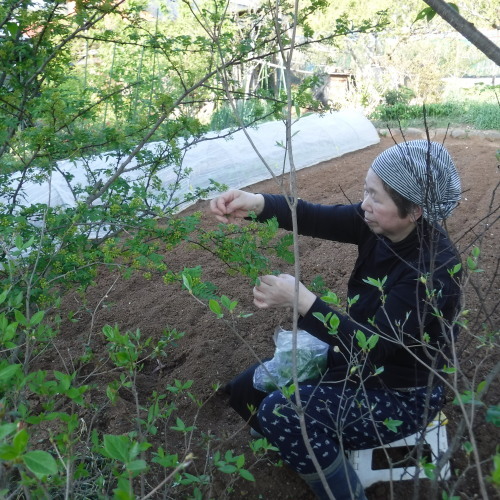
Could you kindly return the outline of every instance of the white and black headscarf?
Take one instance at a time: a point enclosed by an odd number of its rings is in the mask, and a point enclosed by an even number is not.
[[[422,207],[424,216],[428,220],[432,222],[446,219],[457,205],[461,198],[461,185],[458,173],[449,153],[441,144],[425,140],[417,140],[401,143],[389,148],[379,155],[374,161],[371,167],[376,174],[389,186],[405,198]]]

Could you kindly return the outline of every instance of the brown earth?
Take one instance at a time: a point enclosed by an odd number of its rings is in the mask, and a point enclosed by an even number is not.
[[[209,309],[175,284],[166,285],[159,275],[147,279],[138,273],[126,280],[118,273],[103,269],[95,285],[86,291],[84,300],[76,293],[68,295],[63,300],[65,311],[77,311],[76,322],[64,321],[57,349],[68,370],[78,360],[89,340],[95,355],[94,359],[80,367],[87,383],[95,383],[101,387],[118,377],[117,372],[108,372],[102,326],[118,324],[122,332],[140,329],[142,338],[152,337],[153,346],[167,328],[175,328],[186,335],[167,348],[167,359],[146,361],[136,380],[141,404],[146,404],[153,391],[173,397],[166,389],[175,379],[195,381],[189,391],[204,403],[200,408],[185,395],[175,400],[178,410],[153,439],[156,446],[160,444],[170,453],[178,453],[180,459],[192,451],[196,457],[188,470],[195,475],[207,473],[207,461],[217,449],[246,454],[246,465],[255,476],[255,483],[239,479],[226,490],[228,476],[215,473],[210,492],[205,486],[203,498],[288,499],[312,499],[312,495],[296,474],[285,466],[279,466],[279,457],[275,452],[256,462],[248,448],[249,436],[248,428],[228,406],[225,395],[220,391],[214,393],[213,384],[223,384],[255,361],[248,344],[260,358],[273,353],[272,334],[277,326],[289,327],[291,319],[291,310],[257,311],[252,304],[252,287],[248,278],[228,274],[221,262],[199,248],[186,244],[166,253],[165,262],[171,270],[180,271],[185,267],[203,266],[203,279],[216,284],[219,293],[238,301],[238,310],[254,314],[237,322],[237,335],[228,324],[216,318]],[[448,137],[445,142],[461,174],[464,194],[462,203],[449,220],[448,229],[463,255],[469,254],[471,243],[479,244],[482,250],[481,265],[485,272],[474,277],[474,286],[467,287],[466,308],[470,310],[471,331],[462,335],[462,365],[468,377],[477,376],[476,384],[486,376],[498,360],[498,351],[482,350],[478,354],[471,333],[480,334],[480,324],[487,317],[498,328],[499,252],[498,198],[493,198],[500,175],[499,166],[495,154],[500,145],[483,137],[473,136],[466,138]],[[364,175],[374,156],[394,143],[390,137],[382,137],[379,144],[297,172],[299,196],[310,201],[322,203],[357,201],[361,198]],[[330,242],[301,237],[300,248],[303,282],[308,283],[320,273],[329,287],[342,295],[355,258],[355,248]],[[103,390],[93,392],[93,402],[98,409],[83,415],[88,429],[95,428],[105,433],[119,434],[131,431],[136,412],[132,392],[121,388],[115,405],[106,404]],[[491,457],[498,442],[498,434],[493,424],[484,424],[484,414],[479,414],[473,429],[481,458]],[[392,484],[392,494],[388,483],[379,483],[369,488],[366,494],[370,500],[411,498],[416,488],[410,480]],[[455,493],[462,498],[477,498],[480,492],[473,468],[466,479],[459,481]],[[196,429],[191,439],[182,439],[171,428],[177,416]],[[215,225],[204,200],[184,212],[203,212],[203,227],[211,228]],[[447,433],[452,439],[460,415],[451,402],[444,410],[450,420]],[[280,192],[274,182],[270,180],[246,188],[254,192]],[[467,457],[457,452],[452,460],[452,470],[463,471],[467,466]],[[178,486],[155,498],[187,498]],[[499,390],[496,382],[487,395],[492,404],[499,404]],[[145,491],[153,489],[163,478],[151,475]],[[413,498],[429,498],[425,492],[425,480],[421,480],[420,488]],[[293,274],[293,266],[280,264],[280,271]],[[60,364],[53,358],[45,357],[40,363]]]

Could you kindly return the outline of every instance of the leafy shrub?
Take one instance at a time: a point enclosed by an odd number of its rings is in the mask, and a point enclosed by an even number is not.
[[[214,112],[211,118],[210,129],[219,131],[224,129],[241,126],[240,120],[246,126],[255,125],[273,119],[273,115],[274,111],[271,106],[267,101],[259,99],[249,99],[245,100],[239,100],[235,101],[236,109],[236,114],[230,104],[226,103]]]
[[[384,93],[383,98],[387,106],[393,106],[399,104],[403,104],[407,105],[416,95],[412,89],[402,86],[400,86],[396,89],[389,90]]]
[[[449,123],[467,125],[480,130],[496,130],[500,129],[500,109],[499,105],[482,102],[462,101],[464,102],[451,101],[441,103],[430,103],[425,105],[425,116],[433,125],[437,124],[446,127]],[[379,105],[370,118],[375,121],[386,122],[397,125],[399,123],[404,126],[412,124],[423,125],[424,121],[424,107],[420,105],[412,105],[401,103],[397,103],[393,105]]]

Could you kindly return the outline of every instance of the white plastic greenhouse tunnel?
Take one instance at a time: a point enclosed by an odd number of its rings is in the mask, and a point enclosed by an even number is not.
[[[206,136],[209,140],[198,142],[185,153],[183,166],[191,170],[189,176],[182,181],[176,196],[180,198],[198,188],[208,188],[211,179],[232,188],[242,188],[272,177],[260,155],[276,176],[289,169],[285,156],[285,125],[281,121],[263,123],[256,128],[248,128],[247,133],[254,147],[243,131],[239,131],[226,138],[216,137],[225,133],[211,133]],[[299,170],[378,143],[380,139],[374,125],[359,111],[338,111],[323,115],[311,114],[297,120],[292,126],[292,148],[295,168]],[[58,161],[58,169],[53,172],[50,179],[40,184],[28,183],[24,186],[24,199],[20,204],[27,205],[39,203],[55,206],[73,206],[77,202],[64,176],[71,176],[73,185],[80,184],[85,187],[89,170],[95,172],[97,177],[106,182],[105,169],[116,168],[116,157],[110,152],[82,161]],[[175,181],[176,177],[173,168],[163,168],[159,174],[161,181],[165,187]],[[131,170],[136,164],[134,159],[127,167],[128,172],[122,176],[130,182],[141,182],[138,171]],[[150,143],[144,147],[154,152],[162,143]]]

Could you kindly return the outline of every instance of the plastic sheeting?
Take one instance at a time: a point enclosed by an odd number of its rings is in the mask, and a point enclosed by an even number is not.
[[[292,124],[292,148],[294,164],[297,170],[315,165],[319,163],[369,146],[379,142],[379,135],[370,121],[359,112],[332,112],[323,116],[309,115]],[[201,181],[205,187],[207,179],[212,178],[233,188],[242,188],[271,177],[270,173],[256,153],[243,131],[239,131],[227,140],[210,141],[199,144],[186,155],[186,166],[192,167],[191,182],[195,187]],[[246,129],[255,146],[275,175],[279,175],[289,169],[285,157],[285,150],[280,144],[285,144],[285,125],[281,122],[271,122],[261,125],[256,129]]]
[[[214,133],[206,136],[212,140],[198,142],[185,153],[183,166],[192,170],[189,177],[183,180],[176,195],[179,198],[195,189],[208,187],[211,179],[233,188],[243,188],[271,177],[271,174],[257,154],[243,131],[238,131],[226,139],[217,137]],[[292,127],[292,144],[294,164],[297,170],[379,143],[378,133],[369,120],[357,111],[342,111],[329,113],[323,116],[315,115],[308,115],[295,122]],[[66,160],[58,162],[58,171],[54,171],[50,180],[41,184],[29,183],[25,185],[24,204],[44,203],[53,206],[74,206],[76,201],[65,177],[71,175],[73,185],[80,184],[84,186],[88,183],[87,174],[82,161],[72,161]],[[279,144],[285,144],[285,125],[281,122],[270,122],[246,130],[259,153],[276,176],[289,169],[284,147]],[[106,180],[104,169],[116,169],[116,158],[112,153],[105,154],[86,160],[85,165],[96,173],[97,177]],[[165,187],[177,180],[172,168],[165,168],[158,174]],[[130,171],[122,176],[131,182],[140,182],[140,172]],[[162,143],[150,143],[145,147],[154,152]],[[128,166],[128,170],[136,165],[135,160]]]

